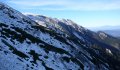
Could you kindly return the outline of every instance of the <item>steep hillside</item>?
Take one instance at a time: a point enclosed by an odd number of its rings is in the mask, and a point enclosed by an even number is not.
[[[51,30],[55,30],[56,32],[55,27],[56,29],[61,30],[65,33],[69,34],[71,37],[78,39],[83,43],[87,43],[87,46],[89,42],[89,46],[95,44],[106,47],[110,49],[110,47],[112,51],[114,48],[120,51],[120,40],[118,40],[118,39],[107,34],[103,32],[100,32],[100,31],[97,33],[91,31],[83,27],[78,25],[72,21],[68,19],[66,21],[65,19],[61,20],[56,19],[52,18],[54,19],[45,16],[35,15],[36,16],[32,15],[27,15],[28,17],[38,23],[43,26],[43,24],[39,23],[41,22],[45,22],[44,23],[44,27],[48,27],[50,30],[51,28],[50,27],[54,28],[54,29]],[[106,45],[108,46],[105,46]]]
[[[92,32],[93,34],[94,32],[88,30],[74,23],[70,20],[63,20],[61,21],[57,19],[47,18],[43,16],[39,16],[43,18],[41,19],[37,18],[42,21],[38,22],[29,17],[25,16],[19,12],[6,5],[2,3],[0,3],[0,66],[0,70],[49,70],[119,70],[120,68],[120,51],[117,49],[105,43],[99,41],[91,36]]]

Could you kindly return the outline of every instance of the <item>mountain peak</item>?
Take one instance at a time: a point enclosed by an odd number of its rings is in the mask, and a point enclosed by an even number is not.
[[[107,36],[107,34],[101,31],[98,32],[98,33],[101,39],[105,39]]]

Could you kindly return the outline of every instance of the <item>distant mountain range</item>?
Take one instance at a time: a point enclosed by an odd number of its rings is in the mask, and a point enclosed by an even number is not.
[[[98,31],[102,31],[106,33],[115,37],[120,37],[120,26],[102,26],[100,27],[95,27],[91,28],[93,27],[89,28],[89,29],[96,32]]]
[[[56,18],[53,18],[40,15],[25,15],[3,3],[0,3],[0,70],[120,70],[120,40],[107,34],[106,33],[101,31],[97,32],[94,32],[90,30],[78,25],[71,20],[67,19],[64,19],[60,20]]]
[[[120,37],[120,29],[116,29],[114,30],[103,30],[104,32],[111,35],[115,37]]]
[[[116,26],[106,26],[94,27],[89,27],[87,28],[94,31],[105,30],[120,30],[120,25]]]

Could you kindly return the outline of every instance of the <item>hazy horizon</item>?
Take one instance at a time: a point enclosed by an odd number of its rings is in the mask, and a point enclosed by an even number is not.
[[[49,17],[63,19],[61,18],[69,19],[73,20],[76,23],[84,27],[93,27],[110,26],[117,26],[119,25],[120,27],[120,1],[118,0],[73,0],[75,1],[71,0],[59,0],[61,1],[55,0],[35,0],[37,1],[29,0],[0,0],[2,2],[6,4],[23,13],[28,13],[44,15]]]

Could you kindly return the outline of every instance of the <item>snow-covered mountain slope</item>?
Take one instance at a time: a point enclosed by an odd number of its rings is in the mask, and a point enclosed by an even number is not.
[[[43,17],[45,19],[40,19],[41,21],[39,23],[29,17],[25,16],[19,12],[6,5],[2,3],[0,3],[0,70],[119,70],[120,68],[120,55],[119,57],[120,52],[115,48],[100,42],[96,40],[95,41],[93,41],[89,39],[93,39],[86,34],[90,32],[90,31],[80,26],[77,26],[74,22],[74,24],[69,20],[65,21],[60,21],[57,19],[52,19],[51,17],[51,20],[47,19],[47,20]]]
[[[55,31],[55,32],[63,34],[64,31],[63,31],[61,26],[57,23],[60,21],[56,18],[52,18],[40,15],[34,15],[26,14],[27,18],[28,17],[39,24],[40,25],[46,27]]]
[[[43,25],[41,26],[47,25],[49,25],[44,27],[48,27],[48,28],[52,29],[49,27],[50,26],[53,28],[56,28],[57,30],[53,29],[52,30],[56,31],[57,33],[59,29],[59,33],[61,29],[63,31],[60,33],[65,32],[63,34],[65,33],[66,35],[66,33],[73,37],[77,39],[83,43],[90,43],[85,45],[87,45],[91,46],[89,45],[93,44],[91,45],[95,44],[99,45],[104,46],[110,49],[110,47],[112,51],[114,48],[120,51],[120,42],[119,40],[115,38],[110,36],[111,35],[103,34],[107,36],[104,40],[102,37],[101,37],[103,33],[98,34],[100,33],[99,32],[97,33],[91,31],[83,27],[78,25],[72,21],[68,19],[66,20],[67,19],[59,20],[54,18],[50,18],[45,16],[37,15],[27,15],[28,17],[38,23],[40,24],[38,25]],[[42,23],[39,23],[40,22],[44,22],[44,24],[44,25]],[[61,28],[58,28],[59,27]]]

